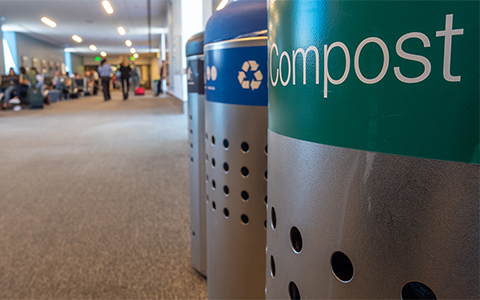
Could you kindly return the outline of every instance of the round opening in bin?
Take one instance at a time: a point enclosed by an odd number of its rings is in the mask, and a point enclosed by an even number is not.
[[[267,226],[267,222],[268,221],[264,220],[264,227],[266,230]]]
[[[250,149],[249,146],[250,145],[246,142],[242,142],[241,147],[242,152],[244,153],[248,153]]]
[[[247,215],[243,214],[241,216],[241,221],[244,225],[248,225],[249,221],[249,219]]]
[[[216,164],[216,162],[214,158],[212,158],[212,168],[215,168]]]
[[[300,300],[300,294],[298,288],[294,282],[290,282],[288,287],[289,295],[291,300]]]
[[[241,173],[244,178],[247,178],[249,175],[249,171],[247,167],[242,167],[241,169]]]
[[[264,199],[265,204],[267,204],[267,196],[265,196]]]
[[[276,269],[275,266],[275,261],[273,256],[270,256],[270,273],[273,279],[275,276]]]
[[[215,180],[212,180],[212,188],[213,190],[216,189],[216,184]]]
[[[276,229],[277,221],[276,216],[276,212],[274,207],[272,207],[271,212],[271,225],[272,229]]]
[[[226,139],[223,140],[223,145],[226,151],[227,149],[228,151],[229,145],[229,141]]]
[[[268,155],[268,146],[269,145],[265,146],[265,154]]]
[[[225,218],[227,218],[228,220],[229,214],[229,210],[226,208],[224,208],[223,213],[224,211]]]
[[[228,196],[229,194],[229,190],[228,186],[225,185],[223,188],[225,196]]]
[[[216,205],[215,201],[212,201],[212,210],[215,211],[216,209]]]
[[[290,233],[290,238],[292,249],[293,249],[295,253],[299,253],[302,251],[303,243],[302,237],[300,232],[297,227],[296,228],[295,226],[291,228]]]
[[[242,191],[241,193],[241,197],[244,202],[250,201],[249,200],[249,195],[247,191]]]
[[[342,252],[338,251],[334,253],[333,254],[331,258],[331,267],[334,274],[336,278],[340,281],[344,283],[347,283],[351,281],[354,275],[354,270],[353,265],[351,261],[347,255]]]
[[[418,299],[432,299],[436,300],[437,298],[435,294],[429,287],[422,283],[418,282],[410,282],[406,284],[405,284],[401,292],[401,299],[403,300]]]
[[[223,170],[224,168],[225,173],[228,173],[229,169],[229,167],[228,163],[225,162],[223,165]]]
[[[212,145],[215,145],[215,138],[213,135],[211,138]]]
[[[268,171],[265,171],[264,176],[265,180],[268,180]]]
[[[193,162],[194,161],[193,157],[190,157],[190,161]]]

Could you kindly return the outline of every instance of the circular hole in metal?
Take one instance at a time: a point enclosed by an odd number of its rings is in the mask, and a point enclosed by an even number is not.
[[[215,138],[213,135],[211,138],[212,145],[215,145]]]
[[[267,222],[268,221],[264,220],[264,227],[266,230],[267,226]]]
[[[226,196],[230,195],[229,194],[229,190],[228,186],[225,185],[223,188],[225,195]]]
[[[216,162],[214,158],[212,158],[212,167],[213,169],[216,165]]]
[[[277,223],[276,214],[274,207],[272,207],[271,212],[271,225],[272,229],[275,229],[277,224],[275,223]]]
[[[242,142],[241,145],[241,149],[243,153],[248,153],[249,151],[249,144],[245,142]]]
[[[195,231],[192,231],[192,235],[195,236]]]
[[[212,207],[213,209],[211,210],[215,211],[216,209],[216,205],[215,201],[212,201]]]
[[[244,191],[241,192],[241,197],[243,201],[247,202],[249,200],[249,196],[248,192]]]
[[[247,215],[243,214],[241,216],[241,221],[244,225],[248,225],[249,221],[249,219]]]
[[[212,189],[215,189],[216,188],[216,184],[215,180],[212,180]]]
[[[342,282],[347,283],[351,281],[353,277],[354,274],[354,270],[353,265],[351,261],[345,253],[338,251],[334,253],[333,254],[331,258],[331,267],[333,272],[337,279],[341,281]]]
[[[269,203],[267,201],[267,196],[265,196],[264,199],[265,204]]]
[[[401,296],[402,300],[413,299],[437,299],[435,294],[434,293],[429,287],[422,283],[418,282],[409,282],[403,286],[401,293]]]
[[[301,234],[297,227],[295,227],[295,226],[291,228],[290,233],[290,239],[292,248],[296,253],[300,253],[301,251],[303,246],[303,242]]]
[[[288,287],[289,295],[291,300],[300,300],[300,294],[298,288],[294,282],[290,282]]]
[[[189,117],[190,119],[191,120],[192,120],[192,116],[191,113]]]
[[[223,145],[226,151],[229,147],[229,141],[226,139],[223,140]]]
[[[268,173],[267,175],[268,171],[265,171],[264,176],[265,180],[268,180]]]
[[[265,146],[265,154],[269,155],[268,154],[268,146],[269,145]]]
[[[225,218],[227,218],[228,220],[229,214],[229,210],[226,208],[224,208],[223,213],[224,211]]]
[[[243,177],[247,178],[249,176],[249,172],[248,168],[244,167],[241,168],[241,173]]]
[[[270,272],[273,279],[275,276],[276,270],[275,265],[275,261],[273,256],[271,256],[270,259]]]
[[[191,158],[190,156],[190,161],[193,162],[194,161],[192,156]]]
[[[190,143],[190,148],[193,148],[193,143]]]
[[[226,173],[228,173],[229,169],[229,166],[227,162],[226,161],[223,165],[223,168]]]
[[[190,130],[190,134],[193,134],[193,130],[191,128]]]

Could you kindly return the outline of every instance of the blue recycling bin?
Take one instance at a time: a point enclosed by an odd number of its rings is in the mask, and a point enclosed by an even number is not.
[[[265,270],[267,171],[267,33],[267,9],[265,0],[240,0],[228,4],[224,9],[215,13],[208,22],[205,33],[205,88],[206,100],[205,105],[206,179],[207,231],[207,265],[208,291],[210,299],[260,299],[265,297]]]

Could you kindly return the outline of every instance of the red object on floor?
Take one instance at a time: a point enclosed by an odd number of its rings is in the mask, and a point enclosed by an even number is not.
[[[145,88],[143,87],[138,87],[135,92],[135,95],[145,95]]]

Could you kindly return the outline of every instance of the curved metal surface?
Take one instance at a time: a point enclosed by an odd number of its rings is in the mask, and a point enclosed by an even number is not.
[[[203,138],[206,142],[206,156],[202,159],[206,160],[207,228],[207,264],[208,290],[210,299],[259,299],[265,297],[265,254],[266,232],[264,225],[266,221],[266,207],[265,202],[267,182],[266,176],[267,166],[267,107],[225,104],[207,101],[205,109],[206,115],[206,134]],[[248,143],[248,151],[243,151],[247,148],[241,143]],[[225,172],[225,163],[229,166]],[[248,177],[246,172],[244,168],[248,168]]]
[[[245,38],[235,39],[219,42],[211,43],[204,46],[204,50],[205,52],[213,50],[217,50],[233,48],[247,47],[262,46],[266,46],[268,42],[268,40],[266,36],[262,36],[258,37],[251,37]]]
[[[190,163],[189,167],[190,179],[190,212],[191,228],[190,232],[191,238],[191,256],[193,265],[200,274],[206,275],[206,219],[205,196],[205,160],[203,159],[205,155],[205,142],[204,138],[205,130],[205,95],[197,93],[188,93],[189,144],[190,154]],[[203,61],[203,56],[196,56],[186,58],[190,62]],[[199,81],[200,77],[198,75],[192,77]]]
[[[267,254],[267,299],[288,299],[292,290],[294,299],[401,299],[403,286],[410,282],[419,282],[431,289],[438,299],[479,299],[479,165],[369,152],[318,144],[286,137],[269,131],[269,160]],[[353,279],[340,281],[343,275],[349,277],[347,264],[332,266],[331,256],[338,251],[344,253],[350,260],[353,266]],[[297,228],[301,236],[301,246],[298,252],[298,235],[291,235],[292,227]],[[272,208],[275,212],[276,229],[272,229]],[[270,261],[274,261],[274,277]],[[291,281],[298,290],[292,289]]]

